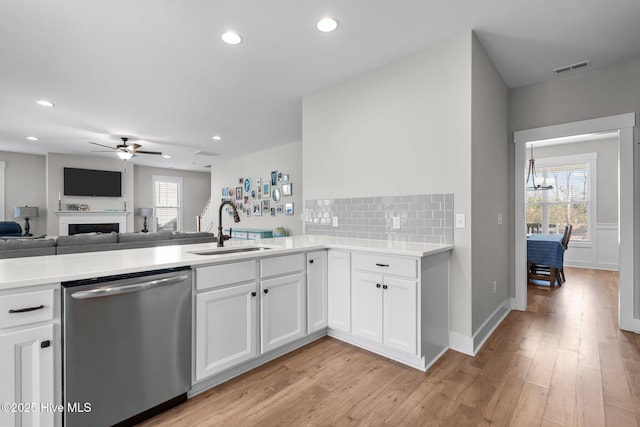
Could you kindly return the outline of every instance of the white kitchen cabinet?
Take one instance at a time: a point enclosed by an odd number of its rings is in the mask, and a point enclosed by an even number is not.
[[[333,329],[345,332],[351,332],[351,253],[348,251],[336,250],[328,250],[328,326]]]
[[[360,272],[354,272],[353,277],[352,304],[352,334],[363,337],[376,342],[382,343],[383,322],[382,309],[383,300],[382,287],[382,277]]]
[[[55,390],[60,377],[56,373],[59,343],[55,330],[58,319],[54,287],[49,289],[0,295],[0,310],[2,314],[0,321],[0,402],[16,405],[0,412],[0,425],[11,425],[15,426],[32,425],[50,426],[59,424],[60,414],[55,412],[51,406],[60,404],[60,393]]]
[[[261,300],[261,320],[260,324],[261,332],[261,352],[265,353],[306,335],[306,306],[305,273],[299,273],[263,280],[260,284]]]
[[[258,291],[257,264],[255,260],[250,260],[196,268],[195,275],[196,279],[195,286],[197,293],[195,299],[195,341],[193,345],[195,358],[195,382],[199,381],[238,365],[257,356],[258,352]]]
[[[257,282],[237,286],[200,293],[196,297],[196,335],[195,339],[196,369],[195,377],[198,381],[225,370],[257,356]]]
[[[390,347],[416,355],[417,327],[416,323],[417,307],[417,283],[412,281],[375,275],[356,271],[354,275],[353,288],[353,334]]]
[[[353,257],[353,287],[352,292],[353,334],[388,347],[403,351],[413,355],[417,354],[417,305],[418,300],[417,281],[413,278],[417,276],[417,260],[412,258],[396,257],[374,254],[366,254],[356,253]],[[394,276],[405,276],[400,278]]]
[[[327,288],[328,284],[327,279],[328,275],[327,260],[327,251],[322,251],[312,252],[307,254],[307,332],[310,333],[327,328],[327,318],[328,314],[327,305]]]

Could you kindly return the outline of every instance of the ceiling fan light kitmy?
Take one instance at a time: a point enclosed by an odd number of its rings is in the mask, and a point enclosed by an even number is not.
[[[125,150],[120,150],[116,152],[116,153],[119,158],[123,160],[127,160],[131,159],[133,155],[134,154],[129,151]]]

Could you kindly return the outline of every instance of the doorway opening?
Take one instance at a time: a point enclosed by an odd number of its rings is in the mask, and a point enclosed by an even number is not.
[[[527,306],[526,243],[526,230],[525,183],[528,160],[527,144],[544,142],[551,143],[555,140],[579,135],[584,138],[584,135],[607,134],[617,136],[618,148],[618,244],[620,281],[619,286],[619,327],[624,330],[638,331],[640,322],[634,317],[635,287],[635,258],[634,245],[636,233],[634,226],[633,138],[633,128],[635,124],[635,113],[619,115],[563,124],[514,132],[515,154],[515,204],[514,208],[515,216],[514,260],[515,300],[512,308],[525,311]]]

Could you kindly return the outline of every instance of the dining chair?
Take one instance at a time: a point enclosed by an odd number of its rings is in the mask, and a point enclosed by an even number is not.
[[[562,243],[566,251],[568,248],[569,243],[572,232],[572,224],[567,224],[565,227]],[[559,270],[559,272],[562,282],[566,282],[566,279],[563,267]]]
[[[540,223],[527,223],[527,234],[536,234],[540,233],[540,229],[541,225]]]
[[[528,263],[527,270],[528,280],[542,280],[550,282],[550,288],[554,288],[556,281],[560,287],[566,280],[566,278],[563,267],[558,268],[552,268],[548,266]],[[563,238],[561,243],[567,251],[572,231],[572,224],[568,224],[565,226]]]

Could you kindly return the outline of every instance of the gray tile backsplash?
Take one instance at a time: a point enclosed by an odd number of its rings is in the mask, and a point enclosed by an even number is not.
[[[453,244],[453,204],[454,198],[452,193],[438,194],[333,199],[305,200],[305,234],[368,239]],[[393,229],[393,217],[400,217],[400,229]],[[334,228],[332,224],[333,217],[337,217],[338,226]]]

